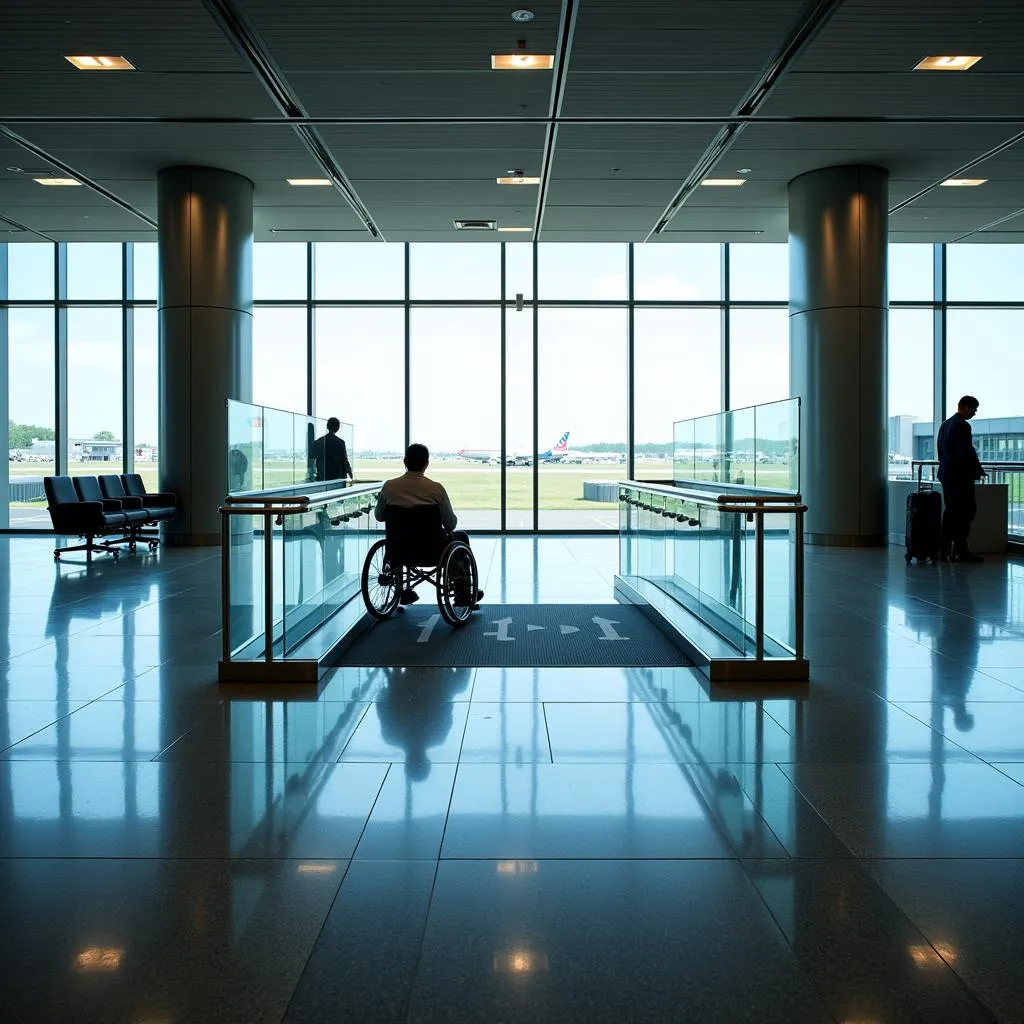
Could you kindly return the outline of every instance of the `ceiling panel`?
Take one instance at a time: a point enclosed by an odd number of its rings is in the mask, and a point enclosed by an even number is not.
[[[1020,52],[1024,47],[1024,24],[1018,4],[1001,0],[964,3],[959,0],[845,0],[795,66],[798,71],[851,73],[876,72],[907,72],[925,56],[943,54],[982,54],[985,59],[966,75],[994,72],[1020,72]],[[918,73],[924,77],[959,77],[960,73]]]
[[[349,1],[326,3],[315,0],[244,0],[245,10],[286,75],[294,71],[323,71],[432,70],[479,71],[490,69],[490,54],[513,52],[522,38],[529,52],[554,53],[561,6],[557,0],[541,0],[528,4],[536,18],[527,25],[519,25],[509,17],[515,5],[499,0],[476,0],[472,3],[423,4],[402,0],[376,0],[372,3]],[[529,71],[520,74],[550,78],[544,71]]]
[[[73,80],[86,76],[141,77],[145,72],[243,71],[247,68],[206,11],[201,0],[75,0],[74,4],[61,0],[3,0],[4,70],[26,72],[60,71]],[[139,72],[80,72],[64,60],[64,55],[123,55],[133,63]]]
[[[729,116],[750,84],[753,76],[731,72],[697,73],[680,71],[671,73],[651,72],[640,74],[617,72],[593,73],[570,72],[561,113],[565,117],[656,117]]]
[[[571,67],[573,71],[603,71],[609,68],[635,72],[686,70],[705,72],[745,73],[753,78],[770,54],[780,45],[803,5],[802,0],[727,0],[689,0],[685,3],[666,3],[662,0],[585,0],[580,4],[573,42]]]
[[[551,86],[551,75],[511,74],[502,75],[492,72],[382,72],[376,73],[335,71],[291,73],[288,79],[311,116],[364,117],[486,117],[493,118],[544,117],[548,116]]]

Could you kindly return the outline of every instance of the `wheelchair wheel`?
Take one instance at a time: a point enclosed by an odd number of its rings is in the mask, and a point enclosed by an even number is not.
[[[364,562],[361,579],[361,590],[364,603],[370,615],[378,619],[384,619],[390,616],[398,605],[401,592],[401,573],[392,569],[386,554],[384,540],[380,540],[371,547]]]
[[[446,622],[456,628],[463,626],[469,620],[475,601],[478,584],[478,573],[475,558],[470,548],[458,540],[446,546],[439,563],[438,592],[438,607]]]

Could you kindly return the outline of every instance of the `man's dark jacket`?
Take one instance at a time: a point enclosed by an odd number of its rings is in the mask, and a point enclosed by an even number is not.
[[[969,422],[956,412],[940,425],[937,437],[938,477],[943,484],[957,485],[970,483],[982,477],[983,471],[976,451],[972,442],[972,432]]]
[[[346,445],[343,439],[331,432],[313,441],[312,459],[316,468],[316,480],[323,480],[343,479],[354,475],[348,458]]]

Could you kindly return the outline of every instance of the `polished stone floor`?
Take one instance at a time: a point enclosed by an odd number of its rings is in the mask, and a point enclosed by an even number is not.
[[[809,552],[807,621],[813,682],[803,693],[745,690],[709,695],[693,669],[336,669],[318,693],[225,694],[214,683],[219,609],[218,556],[189,550],[55,567],[47,538],[0,538],[0,989],[4,1022],[519,1022],[953,1022],[1024,1021],[1024,563],[994,559],[980,566],[905,567],[900,551]],[[610,537],[478,539],[488,602],[607,602],[617,550]]]

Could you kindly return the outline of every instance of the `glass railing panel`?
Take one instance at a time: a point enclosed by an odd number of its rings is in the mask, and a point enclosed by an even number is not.
[[[680,500],[676,504],[676,518],[673,524],[671,537],[673,570],[670,593],[693,612],[699,614],[700,551],[699,538],[699,507],[694,503]]]
[[[755,407],[755,458],[753,482],[759,488],[799,492],[800,488],[799,467],[799,418],[800,406],[796,398]]]
[[[323,593],[324,589],[324,558],[326,542],[326,521],[321,514],[323,510],[317,509],[302,513],[283,516],[280,535],[281,575],[284,610],[283,656],[287,655],[324,621]]]
[[[673,480],[694,479],[696,463],[695,436],[695,421],[691,419],[678,422],[674,425],[673,438]]]
[[[700,511],[699,546],[700,570],[699,581],[701,597],[702,619],[742,652],[747,653],[749,647],[745,617],[745,595],[748,584],[744,541],[746,532],[745,514],[719,511],[713,508],[702,507]]]
[[[693,423],[694,427],[694,468],[692,479],[700,481],[720,481],[722,472],[723,440],[722,420],[718,414],[695,419]]]
[[[265,609],[262,516],[228,516],[230,550],[228,564],[230,604],[226,628],[228,632],[227,647],[233,654],[244,650],[260,640],[259,649],[247,652],[248,657],[261,657],[265,651],[262,641],[264,631]]]
[[[721,479],[726,483],[749,486],[754,484],[755,464],[755,411],[753,406],[728,412],[721,415],[723,427],[723,473]]]
[[[263,487],[269,489],[293,485],[296,481],[296,463],[301,461],[304,477],[305,463],[305,453],[296,448],[294,414],[266,407],[263,412]]]
[[[226,459],[227,494],[263,488],[263,432],[262,409],[245,403],[228,401],[227,415],[228,423],[228,447]]]

